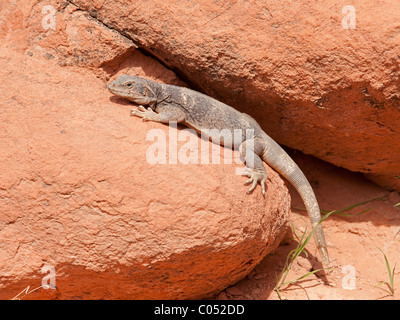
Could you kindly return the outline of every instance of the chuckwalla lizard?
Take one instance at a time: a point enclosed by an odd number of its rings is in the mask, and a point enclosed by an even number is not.
[[[296,164],[280,146],[262,130],[258,123],[251,117],[209,96],[187,88],[171,85],[163,84],[135,76],[122,75],[108,85],[110,92],[117,96],[125,98],[139,105],[137,109],[131,110],[131,115],[137,116],[147,120],[165,123],[172,121],[183,124],[200,132],[206,129],[218,129],[210,132],[220,132],[224,129],[228,129],[233,133],[235,129],[242,129],[243,135],[239,143],[233,139],[233,147],[239,150],[246,163],[246,169],[245,173],[249,178],[246,183],[251,183],[250,192],[260,183],[263,195],[265,191],[265,182],[267,178],[267,174],[262,162],[264,161],[286,178],[296,189],[303,200],[313,227],[313,234],[316,244],[325,264],[329,263],[329,259],[322,227],[320,223],[320,209],[313,190],[304,174]],[[253,136],[249,138],[246,134],[246,129],[253,129]],[[215,141],[221,137],[214,137],[212,133],[209,138]]]

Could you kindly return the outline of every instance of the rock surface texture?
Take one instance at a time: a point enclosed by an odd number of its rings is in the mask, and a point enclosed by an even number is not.
[[[375,3],[358,0],[352,2],[352,9],[334,0],[330,0],[317,3],[311,0],[293,2],[289,0],[274,2],[232,0],[223,2],[206,0],[192,1],[135,1],[131,3],[113,0],[96,1],[92,0],[72,0],[76,5],[107,25],[127,35],[139,45],[164,61],[168,65],[177,69],[203,91],[255,117],[268,134],[281,143],[350,170],[366,173],[372,178],[400,191],[400,66],[398,59],[400,52],[400,25],[395,13],[400,11],[400,2],[385,0]]]
[[[0,117],[0,299],[11,299],[29,286],[30,290],[17,297],[40,299],[118,299],[204,298],[220,291],[249,274],[245,280],[221,293],[220,298],[268,299],[274,286],[276,268],[282,269],[287,253],[297,245],[280,246],[277,255],[271,255],[249,273],[265,255],[276,247],[283,236],[288,217],[290,199],[285,185],[275,172],[267,168],[270,177],[266,198],[262,197],[258,189],[251,196],[245,195],[244,178],[235,175],[236,165],[148,165],[145,154],[153,141],[145,141],[150,129],[163,130],[168,141],[168,127],[154,123],[143,123],[128,116],[132,105],[111,98],[104,83],[117,73],[131,73],[172,84],[184,85],[183,79],[192,86],[256,118],[266,132],[279,142],[339,166],[363,173],[383,186],[400,190],[400,64],[399,1],[383,0],[374,3],[358,0],[352,2],[354,12],[333,0],[322,1],[196,1],[48,0],[2,0],[0,6],[0,103],[2,110]],[[357,271],[357,290],[341,289],[342,280],[339,268],[333,281],[338,295],[332,295],[332,285],[321,284],[323,277],[313,279],[323,290],[305,294],[307,298],[355,298],[378,298],[360,284],[364,281],[375,284],[384,280],[385,265],[377,245],[393,257],[399,257],[398,247],[400,198],[397,192],[390,193],[345,170],[329,167],[313,176],[312,167],[306,174],[317,191],[322,210],[341,209],[372,198],[385,196],[367,215],[326,221],[328,249],[339,266],[353,265]],[[43,265],[54,265],[57,290],[33,290],[41,285]],[[313,266],[300,260],[296,278],[320,267],[308,249]],[[303,289],[300,294],[288,292],[294,298],[304,295]],[[164,68],[154,57],[171,70]]]
[[[235,168],[242,165],[224,165],[221,151],[221,165],[179,164],[150,165],[146,159],[146,153],[154,141],[145,141],[150,128],[165,134],[168,142],[168,126],[144,122],[128,116],[131,105],[111,100],[105,84],[86,71],[82,72],[0,49],[0,62],[3,67],[0,71],[1,112],[0,189],[0,298],[11,299],[28,286],[32,289],[40,285],[42,279],[41,268],[45,265],[55,266],[57,290],[40,291],[29,294],[29,298],[42,298],[49,294],[50,298],[117,299],[149,299],[204,298],[216,293],[246,276],[263,257],[278,245],[285,232],[290,203],[288,191],[279,175],[269,169],[268,197],[263,198],[259,189],[250,196],[246,194],[245,178],[235,175]],[[182,140],[178,145],[178,150],[185,144]]]
[[[233,0],[224,2],[206,0],[192,1],[137,1],[131,2],[112,0],[97,1],[89,0],[48,1],[47,6],[38,0],[5,1],[1,4],[0,43],[31,55],[40,55],[48,59],[56,59],[60,65],[78,65],[94,69],[101,76],[106,77],[123,66],[126,70],[132,67],[132,55],[137,46],[159,59],[186,79],[196,88],[256,118],[266,132],[280,143],[353,171],[366,173],[369,178],[389,188],[400,190],[400,69],[398,58],[400,51],[399,23],[393,14],[400,11],[400,2],[381,0],[379,4],[357,0],[349,7],[330,0],[319,3],[309,0],[294,3],[289,0],[268,3],[252,1]],[[53,12],[55,27],[51,28]]]

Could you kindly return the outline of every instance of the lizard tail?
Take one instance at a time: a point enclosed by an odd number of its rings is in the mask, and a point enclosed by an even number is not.
[[[310,219],[313,229],[313,235],[318,249],[322,257],[324,264],[329,264],[329,259],[325,239],[321,223],[320,222],[321,218],[319,206],[316,197],[312,188],[306,177],[298,166],[280,146],[268,136],[269,144],[268,142],[269,147],[265,149],[262,155],[262,159],[288,180],[295,188],[301,197],[304,203]]]
[[[321,218],[319,206],[313,190],[310,184],[306,178],[301,170],[296,165],[297,169],[291,175],[286,178],[296,189],[300,195],[304,203],[308,213],[313,229],[313,235],[316,242],[317,247],[322,257],[324,264],[329,264],[329,259],[325,239],[321,223],[320,222]]]

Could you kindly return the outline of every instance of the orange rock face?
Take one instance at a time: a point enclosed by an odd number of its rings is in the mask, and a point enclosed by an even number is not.
[[[253,116],[271,136],[281,143],[350,170],[366,173],[369,178],[386,187],[400,190],[399,176],[400,160],[399,39],[397,14],[400,10],[399,2],[386,0],[375,3],[358,0],[352,2],[353,9],[329,0],[318,3],[311,1],[283,1],[266,3],[253,1],[106,1],[77,0],[70,1],[2,0],[0,7],[0,90],[1,94],[0,167],[0,298],[9,300],[28,287],[32,290],[40,286],[45,275],[41,270],[46,264],[54,267],[57,290],[35,290],[22,298],[130,299],[201,298],[209,296],[245,277],[260,260],[277,246],[284,233],[290,202],[287,190],[278,175],[270,169],[267,195],[264,200],[258,189],[251,196],[245,195],[244,178],[234,175],[238,164],[204,165],[149,165],[145,156],[154,141],[145,139],[150,130],[162,130],[168,142],[168,127],[129,118],[130,105],[111,98],[104,83],[116,73],[132,73],[168,83],[186,85],[172,72],[142,53],[150,53],[196,88]],[[354,235],[339,221],[327,222],[327,238],[330,251],[339,264],[355,264],[361,274],[373,273],[359,248],[346,243],[344,232],[354,241],[361,239],[367,252],[389,242],[396,247],[397,225],[390,225],[374,238],[375,229],[363,228],[364,220],[386,225],[396,221],[398,194],[372,217],[364,217]],[[324,181],[328,186],[335,185],[337,189],[321,190],[322,208],[342,208],[363,201],[362,184],[357,179],[350,198],[332,205],[331,201],[343,199],[340,189],[347,190],[348,181],[338,184]],[[272,256],[262,271],[271,275],[264,288],[272,289],[276,263],[282,268],[288,251],[281,247],[282,256]],[[268,298],[265,293],[251,295],[252,298]],[[380,221],[390,208],[391,216]],[[237,294],[239,290],[231,289],[227,293]],[[391,255],[398,256],[397,246]]]
[[[400,36],[394,12],[400,12],[400,2],[387,0],[375,3],[358,0],[352,2],[352,6],[346,6],[332,0],[316,3],[312,1],[282,1],[271,3],[251,1],[227,1],[223,3],[209,0],[189,1],[137,1],[130,3],[112,0],[99,2],[91,0],[74,0],[75,4],[109,26],[130,36],[136,43],[178,70],[205,92],[253,116],[271,136],[281,143],[342,167],[376,176],[387,185],[400,189],[400,68],[398,63]]]
[[[223,164],[223,148],[220,156],[221,164],[149,164],[146,155],[153,142],[146,138],[150,131],[162,134],[169,140],[168,126],[144,122],[128,116],[132,105],[113,100],[104,83],[95,78],[92,73],[73,70],[4,49],[0,52],[1,66],[0,77],[7,80],[0,83],[1,99],[0,200],[0,298],[11,299],[28,286],[32,289],[40,285],[44,275],[40,272],[44,265],[54,266],[57,290],[37,290],[25,298],[148,299],[204,298],[221,290],[245,277],[263,257],[277,246],[285,233],[290,201],[287,189],[278,175],[269,169],[268,197],[263,198],[259,189],[250,196],[246,194],[245,178],[235,175],[235,169],[243,165]],[[181,140],[177,147],[179,151],[185,142]],[[192,139],[201,140],[196,135]]]
[[[340,5],[331,0],[316,4],[312,1],[264,3],[252,1],[228,1],[223,4],[210,0],[188,1],[138,1],[130,2],[107,0],[101,2],[90,0],[76,0],[67,2],[49,1],[46,7],[39,0],[20,0],[18,7],[11,1],[4,1],[0,24],[0,43],[28,54],[57,60],[60,65],[77,65],[92,68],[102,77],[107,78],[122,67],[139,75],[144,70],[134,70],[131,57],[136,45],[157,57],[200,90],[254,117],[271,136],[281,143],[350,170],[366,173],[369,178],[389,188],[400,190],[400,124],[399,67],[396,59],[400,54],[400,37],[397,32],[398,22],[392,14],[400,11],[400,3],[388,0],[381,1],[379,5],[358,0],[349,5]],[[146,69],[145,74],[154,76],[154,70]]]

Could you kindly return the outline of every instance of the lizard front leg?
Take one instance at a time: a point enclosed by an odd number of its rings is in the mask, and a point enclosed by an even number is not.
[[[252,192],[256,187],[259,182],[262,189],[262,194],[265,195],[265,183],[268,177],[264,166],[263,161],[260,156],[265,148],[263,140],[255,138],[257,139],[250,139],[245,141],[240,145],[239,150],[246,163],[246,171],[242,174],[250,177],[244,184],[252,184],[250,188],[247,192],[248,193]]]
[[[146,108],[140,104],[137,109],[132,109],[130,115],[140,117],[145,121],[152,121],[164,123],[168,123],[171,121],[175,121],[179,123],[185,121],[185,115],[181,109],[177,108],[160,108],[157,113],[150,108]]]

